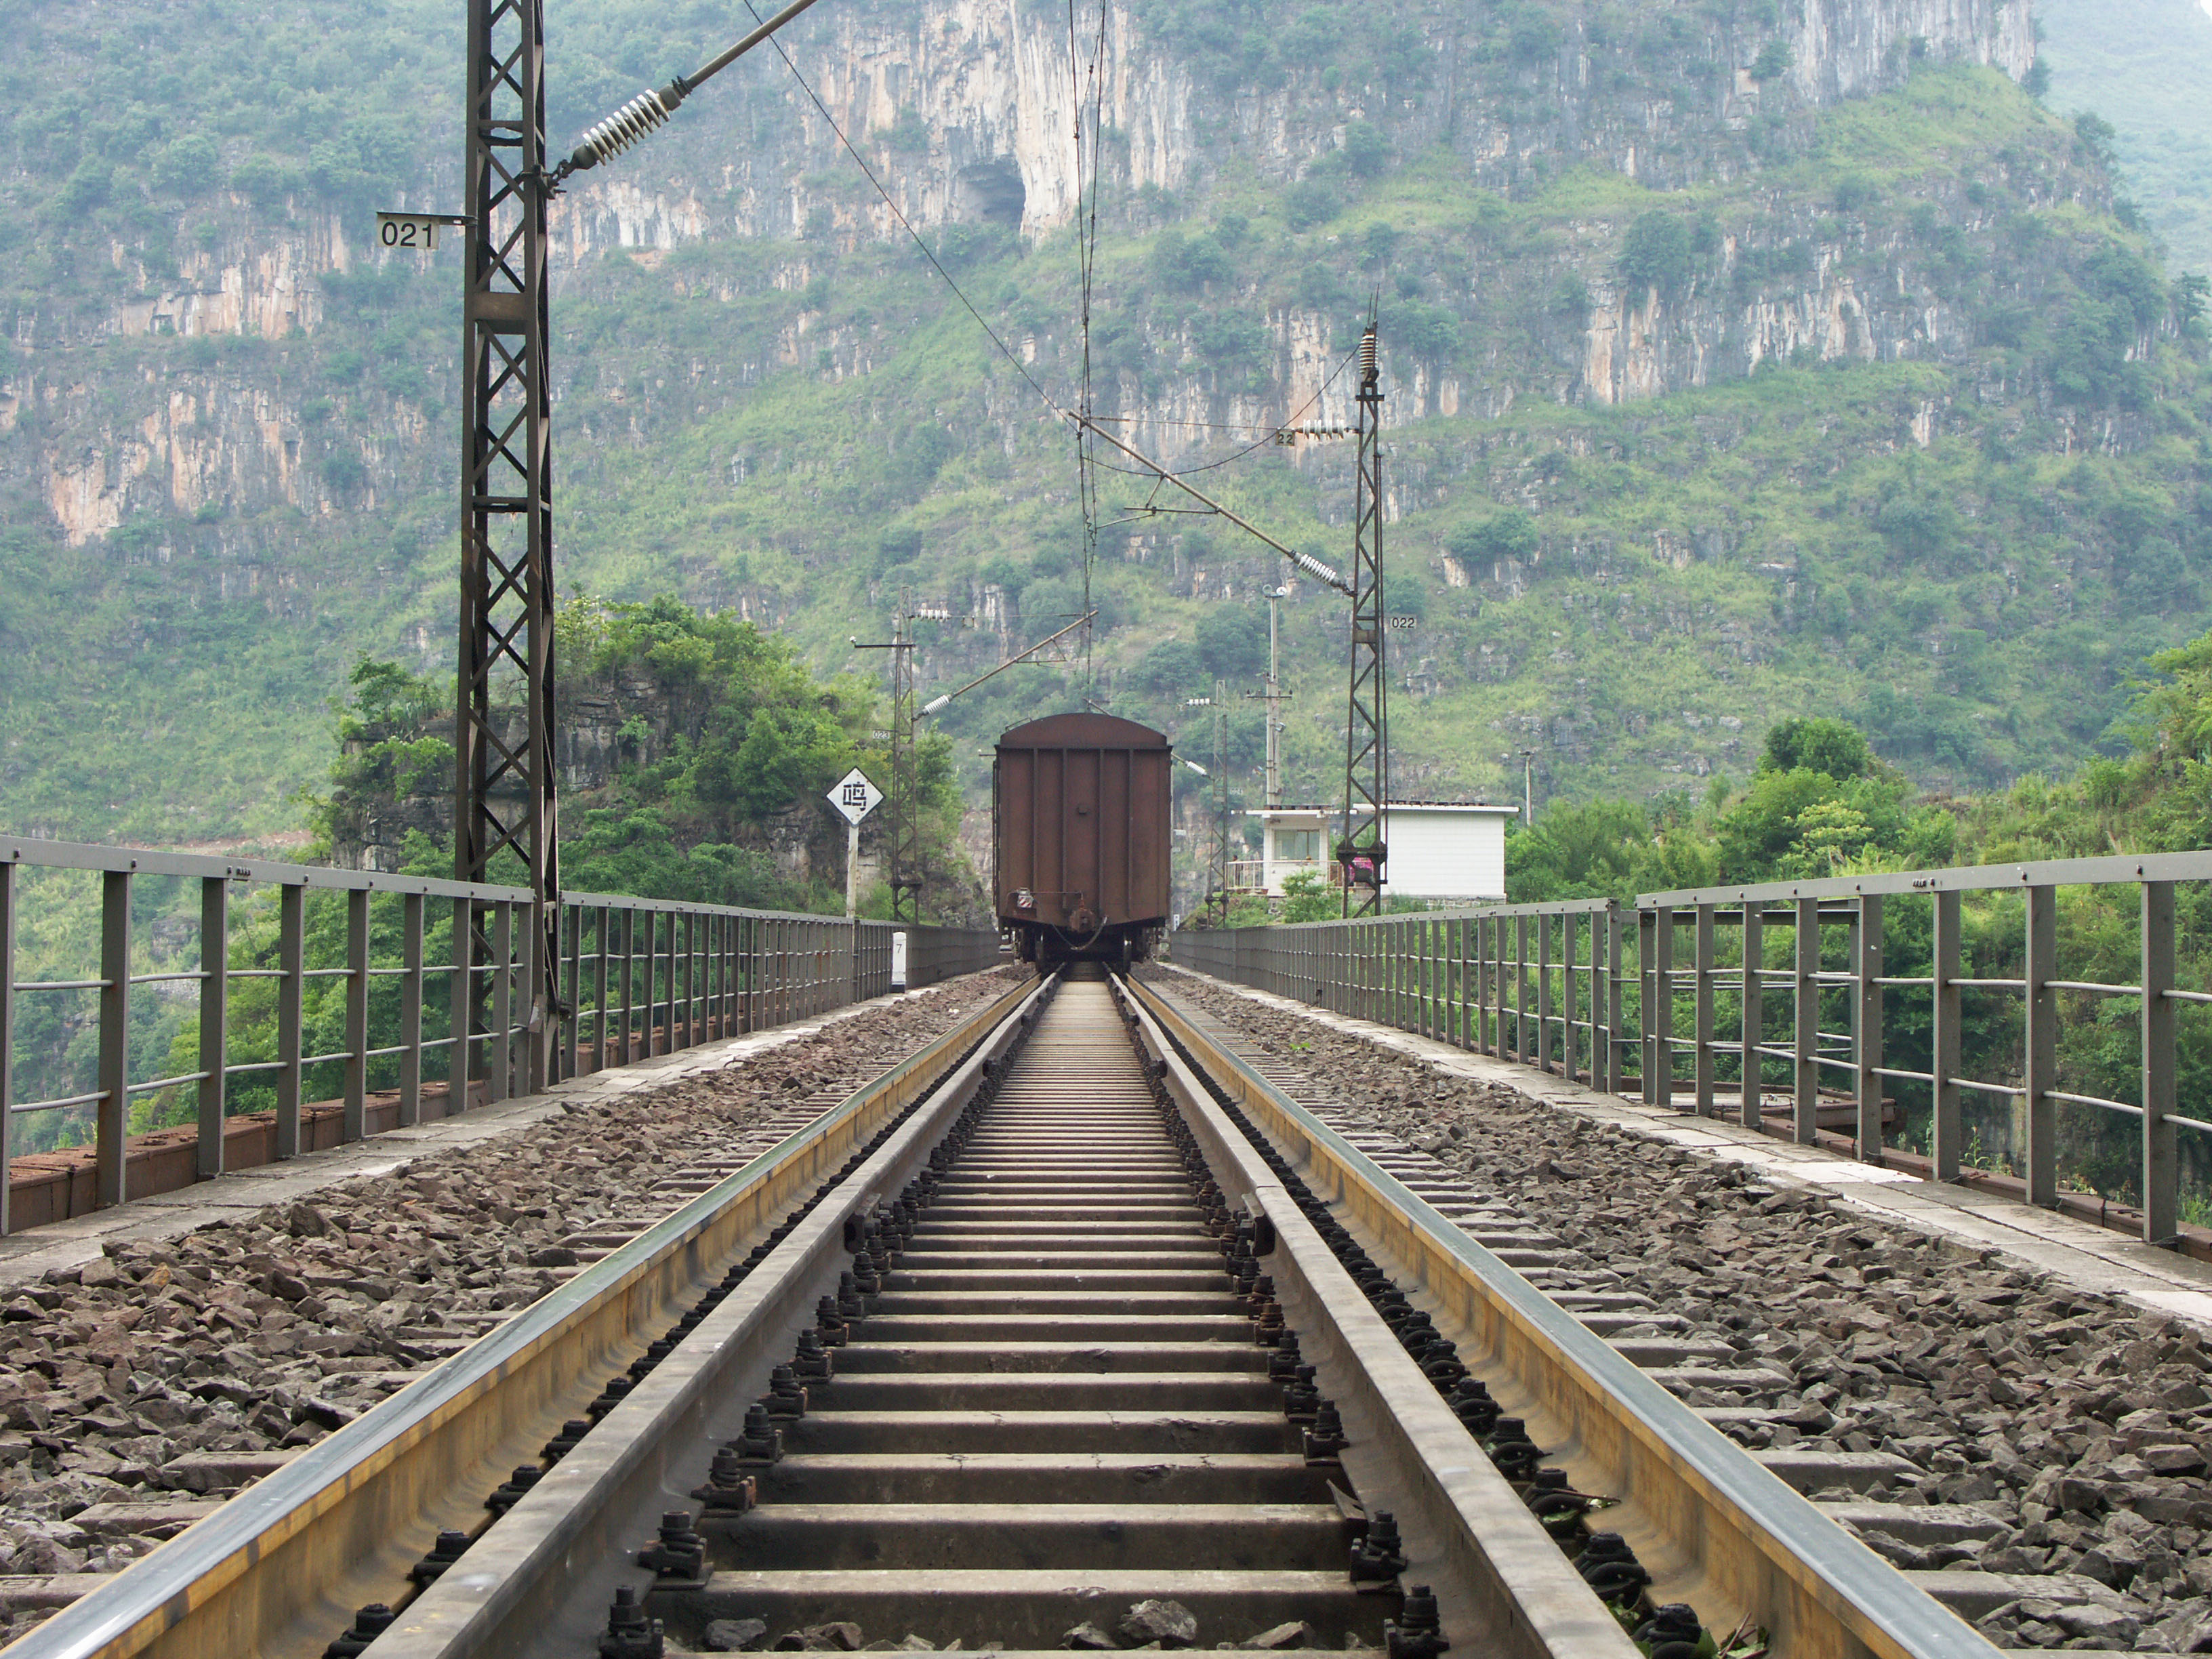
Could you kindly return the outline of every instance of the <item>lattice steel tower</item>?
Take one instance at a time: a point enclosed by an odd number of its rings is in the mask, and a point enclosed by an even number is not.
[[[529,1025],[527,1086],[536,1090],[552,1079],[556,994],[558,891],[552,738],[555,687],[545,262],[549,184],[544,169],[544,28],[541,0],[469,0],[464,401],[455,842],[456,878],[527,885],[532,896],[522,945]],[[488,975],[478,975],[464,1004],[471,1032],[489,1030]],[[470,961],[489,962],[493,946],[483,911],[471,917]],[[517,727],[495,714],[495,691],[521,691],[525,715]]]
[[[1380,911],[1387,848],[1388,753],[1385,647],[1387,618],[1383,580],[1379,434],[1382,402],[1376,331],[1371,323],[1363,335],[1359,349],[1349,688],[1343,829],[1336,850],[1343,885],[1343,914],[1349,918]]]

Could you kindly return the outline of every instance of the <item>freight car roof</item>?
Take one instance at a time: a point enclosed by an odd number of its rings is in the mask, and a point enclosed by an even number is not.
[[[1170,745],[1166,735],[1131,720],[1087,711],[1052,715],[1007,729],[998,741],[999,749],[1167,749]]]

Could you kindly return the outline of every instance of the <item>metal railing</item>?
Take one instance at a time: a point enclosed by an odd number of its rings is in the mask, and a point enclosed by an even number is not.
[[[152,1154],[130,1133],[133,1102],[161,1096],[170,1111],[190,1103],[191,1181],[223,1173],[247,1096],[267,1100],[264,1162],[397,1127],[505,1098],[523,1086],[531,1012],[524,956],[529,896],[523,889],[216,857],[0,836],[0,1171],[9,1171],[27,1117],[68,1111],[88,1132],[55,1149],[92,1148],[86,1206],[64,1195],[60,1212],[117,1204],[183,1182],[130,1172]],[[891,989],[893,926],[888,923],[571,893],[558,906],[565,992],[551,1068],[563,1079],[810,1017]],[[999,938],[991,931],[907,927],[910,987],[997,964]],[[147,1005],[193,1001],[190,1016],[169,1021],[167,1050]],[[0,1235],[20,1230],[11,1180],[0,1177]],[[27,925],[46,975],[21,977]],[[264,1023],[250,1038],[240,1030],[239,1004],[251,1000]],[[481,987],[489,1017],[470,1030],[471,988]],[[18,1040],[28,1023],[41,1050],[33,1066]],[[47,1085],[21,1098],[17,1081],[27,1067]],[[334,1080],[329,1100],[310,1099],[310,1079]],[[488,960],[473,957],[477,932],[492,941]],[[51,971],[56,962],[94,967],[91,974]]]
[[[2212,925],[2212,852],[1954,868],[1642,895],[1630,906],[1597,899],[1172,935],[1172,958],[1198,971],[1546,1070],[1654,1105],[1721,1115],[1808,1145],[1828,1136],[1866,1158],[1957,1182],[1993,1154],[2017,1176],[2028,1202],[2113,1212],[2109,1199],[2086,1206],[2087,1150],[2111,1146],[2117,1125],[2134,1125],[2133,1146],[2120,1162],[2101,1156],[2098,1169],[2145,1239],[2171,1245],[2179,1232],[2180,1128],[2212,1134],[2212,1099],[2182,1098],[2182,1054],[2212,1063],[2212,1025],[2182,1043],[2179,1017],[2212,995],[2182,982],[2176,896]],[[2132,931],[2133,981],[2086,972],[2081,964],[2112,959],[2121,931]],[[2191,1148],[2194,1169],[2212,1173],[2212,1139]],[[1917,1118],[1922,1152],[1903,1151],[1908,1116]],[[2202,1091],[2212,1065],[2192,1063],[2191,1088]],[[2062,1122],[2075,1130],[2076,1157],[2063,1157]]]

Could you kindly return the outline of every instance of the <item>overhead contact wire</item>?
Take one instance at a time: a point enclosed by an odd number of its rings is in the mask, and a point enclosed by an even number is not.
[[[1284,431],[1291,430],[1307,412],[1315,407],[1358,355],[1358,349],[1356,345],[1340,360],[1314,394],[1282,423],[1265,429],[1267,435],[1216,460],[1182,469],[1160,469],[1158,473],[1120,465],[1099,459],[1093,464],[1125,476],[1141,477],[1172,477],[1193,476],[1231,464],[1270,444]],[[1255,430],[1253,427],[1209,423],[1164,422],[1158,424],[1225,430]]]

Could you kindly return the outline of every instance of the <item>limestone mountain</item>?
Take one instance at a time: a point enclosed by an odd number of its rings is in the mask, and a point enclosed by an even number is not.
[[[556,543],[562,580],[629,599],[665,592],[786,631],[825,670],[904,592],[945,615],[923,629],[922,684],[945,690],[1094,603],[1102,613],[1087,664],[1010,672],[944,713],[972,805],[1000,726],[1078,696],[1174,728],[1189,695],[1255,689],[1279,559],[1140,476],[1099,471],[1086,526],[1062,410],[1083,395],[1127,438],[1294,543],[1342,562],[1351,490],[1347,445],[1275,431],[1348,425],[1347,354],[1370,311],[1383,339],[1395,728],[1401,789],[1452,797],[1510,787],[1501,755],[1535,748],[1542,793],[1654,791],[1751,763],[1759,732],[1786,714],[1846,712],[1923,780],[1980,783],[2077,756],[2100,739],[2143,653],[2201,629],[2206,542],[2202,294],[2167,280],[2148,233],[2114,213],[2115,155],[2023,91],[2037,49],[2026,0],[1143,0],[1059,14],[999,0],[856,7],[831,0],[635,151],[578,181],[554,210]],[[282,819],[285,792],[328,764],[323,705],[363,647],[434,668],[451,656],[458,259],[375,252],[375,207],[451,208],[459,194],[459,14],[424,0],[261,12],[216,0],[157,28],[135,7],[32,3],[9,60],[0,408],[0,820],[27,830],[175,838]],[[553,144],[748,25],[720,8],[549,5]],[[1285,606],[1293,792],[1327,799],[1341,757],[1343,610],[1328,592],[1294,579]],[[1260,744],[1257,714],[1231,723],[1240,799]],[[1080,248],[1096,202],[1087,342]]]

